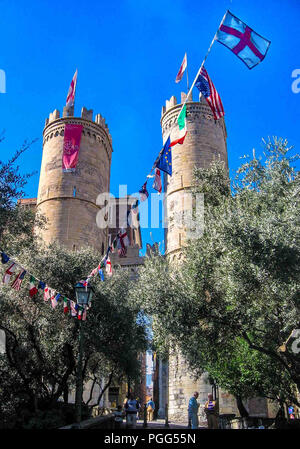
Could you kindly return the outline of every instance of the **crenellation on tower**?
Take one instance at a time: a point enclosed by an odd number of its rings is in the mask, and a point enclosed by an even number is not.
[[[55,120],[59,119],[60,117],[60,113],[58,109],[55,109],[54,111],[49,114],[49,116],[48,123],[46,124],[53,122]]]
[[[177,105],[177,100],[175,96],[173,96],[169,99],[171,100],[166,100],[166,111],[167,111],[171,108]]]
[[[82,107],[81,112],[81,118],[82,118],[86,120],[93,121],[93,109],[87,110],[87,108],[86,107]]]
[[[64,106],[63,109],[63,117],[70,117],[74,116],[74,105],[72,106]]]

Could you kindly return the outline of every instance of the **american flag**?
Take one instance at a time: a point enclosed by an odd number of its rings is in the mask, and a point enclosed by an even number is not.
[[[196,81],[195,85],[204,96],[210,107],[213,113],[215,120],[219,119],[225,115],[224,110],[221,99],[218,93],[205,68],[202,67],[199,75]]]
[[[26,270],[23,269],[16,277],[14,281],[11,286],[14,289],[18,291],[20,290],[21,285],[26,273]]]

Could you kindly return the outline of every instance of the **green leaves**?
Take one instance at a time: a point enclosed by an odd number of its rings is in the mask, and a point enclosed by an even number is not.
[[[292,157],[286,140],[276,139],[267,141],[264,156],[246,160],[237,171],[231,196],[226,171],[221,162],[217,161],[208,168],[195,170],[194,193],[205,192],[205,228],[202,238],[190,240],[184,250],[184,261],[180,266],[172,265],[162,257],[149,260],[141,271],[139,282],[135,289],[136,296],[147,313],[153,316],[154,337],[160,346],[166,348],[170,339],[177,344],[195,372],[206,370],[218,381],[220,386],[241,397],[264,395],[275,398],[293,397],[291,384],[296,383],[300,387],[300,371],[299,358],[291,350],[278,354],[278,348],[288,337],[293,329],[299,328],[299,304],[296,299],[296,293],[299,289],[300,243],[299,232],[299,177],[292,165],[298,157]]]

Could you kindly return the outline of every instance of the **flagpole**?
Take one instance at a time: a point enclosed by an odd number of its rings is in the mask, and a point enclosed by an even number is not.
[[[178,118],[183,109],[185,105],[188,100],[189,96],[190,95],[198,77],[205,62],[207,58],[216,39],[217,34],[224,21],[226,15],[228,11],[227,9],[217,30],[205,56],[199,69],[194,80],[185,100],[181,108],[177,117]]]
[[[188,74],[188,67],[186,70],[187,84],[187,93],[189,91],[189,87]]]

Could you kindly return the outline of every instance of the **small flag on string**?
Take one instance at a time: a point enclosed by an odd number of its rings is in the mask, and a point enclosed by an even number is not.
[[[257,33],[229,11],[227,11],[224,19],[218,31],[217,30],[216,40],[228,48],[251,69],[260,63],[265,58],[271,42]]]
[[[139,190],[140,198],[140,199],[143,203],[143,201],[147,200],[147,199],[149,195],[148,191],[147,190],[147,180],[143,185],[141,189]]]
[[[64,314],[68,314],[69,310],[68,302],[69,302],[67,298],[65,297],[63,298],[64,310]]]
[[[17,291],[19,291],[24,278],[26,274],[26,270],[22,269],[15,279],[11,286],[11,287]]]
[[[195,85],[204,96],[212,111],[216,121],[225,115],[223,105],[220,97],[205,68],[203,66],[196,81]]]
[[[112,276],[112,265],[109,257],[108,257],[106,265],[106,272],[108,276]]]
[[[38,285],[38,289],[40,289],[44,291],[44,290],[46,286],[45,282],[41,281],[39,281]]]
[[[99,270],[99,274],[101,281],[104,281],[104,275],[101,267]]]
[[[71,316],[75,317],[76,315],[77,317],[78,304],[71,300],[70,303]]]
[[[182,63],[176,77],[175,82],[178,83],[182,80],[183,75],[187,67],[187,54],[185,53]]]
[[[56,292],[56,291],[53,290],[52,293],[51,300],[51,304],[54,309],[58,304],[59,299],[61,295],[61,294]]]
[[[35,283],[36,279],[32,276],[30,277],[29,288],[29,294],[31,298],[37,294],[38,290],[36,287]]]
[[[157,168],[155,168],[155,176],[153,185],[153,189],[157,190],[159,194],[162,192],[162,188],[161,173],[159,169]]]
[[[139,201],[137,198],[135,202],[132,206],[131,209],[134,214],[137,214],[138,213],[138,209]]]
[[[8,284],[12,275],[18,267],[17,264],[14,263],[13,262],[5,272],[3,278],[3,282],[4,284]]]
[[[48,301],[51,295],[50,294],[49,288],[47,284],[44,289],[44,301]]]
[[[77,316],[78,320],[84,320],[82,321],[86,320],[86,313],[84,313],[85,311],[85,307],[83,306],[79,306],[78,310],[78,314]]]
[[[66,107],[69,109],[70,107],[74,106],[75,99],[75,95],[77,80],[77,68],[76,70],[72,80],[68,91],[66,103]]]
[[[156,162],[156,167],[165,172],[171,176],[172,174],[172,158],[170,144],[170,136],[169,136],[166,141],[164,145],[163,151],[157,163]]]
[[[1,252],[1,260],[2,264],[6,264],[10,259],[4,252]]]
[[[117,247],[117,240],[118,240],[117,236],[116,236],[113,241],[110,247],[111,252],[114,253],[114,251]]]
[[[98,271],[97,268],[94,268],[91,272],[89,276],[88,277],[90,278],[96,275]]]

